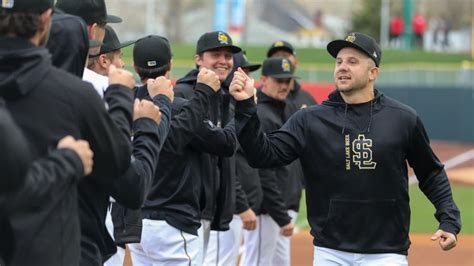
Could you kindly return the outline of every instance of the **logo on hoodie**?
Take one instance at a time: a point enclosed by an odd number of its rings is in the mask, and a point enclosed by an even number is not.
[[[352,145],[350,145],[350,135],[345,135],[345,148],[346,170],[351,170],[351,161],[358,169],[365,170],[371,170],[376,168],[377,163],[373,161],[372,154],[372,139],[366,138],[364,134],[359,134],[357,138],[352,141]]]

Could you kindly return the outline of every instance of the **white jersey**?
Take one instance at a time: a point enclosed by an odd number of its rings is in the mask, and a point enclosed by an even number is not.
[[[83,75],[83,80],[92,84],[97,92],[101,97],[102,98],[104,97],[104,93],[106,90],[109,84],[108,77],[106,76],[101,75],[87,68],[85,68]]]

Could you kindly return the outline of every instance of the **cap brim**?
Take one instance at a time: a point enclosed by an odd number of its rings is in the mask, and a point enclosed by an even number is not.
[[[131,45],[135,43],[137,41],[128,41],[126,42],[120,43],[119,46],[113,47],[109,47],[109,49],[106,49],[100,52],[100,54],[104,54],[112,52],[123,48]]]
[[[262,64],[246,64],[242,66],[241,67],[241,68],[246,69],[250,72],[256,71],[256,70],[260,69],[261,65]]]
[[[200,53],[216,49],[223,48],[230,48],[233,55],[234,54],[241,52],[242,50],[241,48],[233,45],[222,45],[220,46],[210,47],[204,50],[197,52]]]
[[[290,73],[283,73],[281,74],[267,75],[273,78],[278,78],[276,79],[285,78],[296,78],[294,79],[300,78]]]
[[[273,47],[268,50],[267,54],[267,58],[271,57],[275,52],[279,50],[283,50],[288,52],[292,54],[294,54],[294,51],[291,49],[285,46],[279,46],[277,47]]]
[[[121,23],[123,21],[120,17],[113,15],[107,15],[106,22],[107,23]]]
[[[354,48],[366,54],[370,57],[371,57],[370,54],[361,47],[351,42],[343,40],[334,40],[336,41],[331,41],[327,46],[327,51],[335,58],[337,58],[337,55],[341,49],[349,47]]]

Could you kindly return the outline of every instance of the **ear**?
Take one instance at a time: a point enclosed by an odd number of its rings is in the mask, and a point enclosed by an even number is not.
[[[194,54],[194,60],[196,65],[201,66],[202,64],[202,59],[200,55],[196,54],[195,56]]]
[[[52,9],[50,8],[48,9],[41,14],[40,15],[40,19],[41,23],[45,23],[49,22],[50,19],[52,14]]]
[[[96,36],[96,32],[98,25],[97,23],[93,23],[92,25],[88,25],[87,27],[88,29],[89,39],[91,39],[95,40]]]
[[[378,67],[374,67],[370,69],[369,72],[369,80],[372,81],[376,80],[377,77],[379,73],[379,69]]]
[[[101,67],[101,68],[106,69],[107,69],[109,64],[108,65],[108,60],[109,60],[105,54],[101,54],[100,56],[99,54],[98,62]]]

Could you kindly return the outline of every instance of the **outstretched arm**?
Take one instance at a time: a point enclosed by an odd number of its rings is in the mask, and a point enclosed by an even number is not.
[[[297,158],[304,147],[304,142],[303,127],[301,123],[301,119],[290,119],[282,129],[266,134],[262,130],[256,110],[254,81],[249,77],[239,68],[234,74],[234,78],[230,86],[230,92],[237,102],[235,114],[236,132],[238,140],[245,152],[250,165],[253,167],[275,167],[285,165],[291,162]]]

